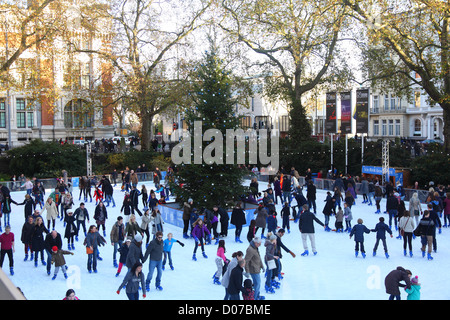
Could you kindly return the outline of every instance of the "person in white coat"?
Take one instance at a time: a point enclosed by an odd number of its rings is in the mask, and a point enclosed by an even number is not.
[[[409,202],[409,210],[411,217],[414,217],[415,219],[416,225],[420,224],[419,223],[419,218],[423,213],[421,206],[420,201],[418,197],[418,193],[416,191],[412,196]]]
[[[56,204],[50,196],[45,203],[41,213],[41,216],[43,216],[44,211],[47,211],[46,219],[47,221],[47,229],[51,230],[50,229],[50,223],[52,220],[52,230],[56,229],[55,228],[55,221],[58,215],[58,209],[56,205]]]
[[[411,257],[413,256],[412,249],[412,244],[413,232],[415,229],[415,225],[414,220],[411,216],[410,212],[406,210],[404,213],[404,215],[400,218],[398,226],[400,230],[403,230],[403,242],[404,256],[408,255],[407,254],[407,245],[409,248],[409,253]]]

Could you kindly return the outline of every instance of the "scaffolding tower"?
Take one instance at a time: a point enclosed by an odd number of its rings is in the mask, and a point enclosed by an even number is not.
[[[92,175],[92,166],[91,149],[91,143],[89,142],[85,144],[86,148],[86,152],[87,170],[87,177],[93,176]]]
[[[382,145],[382,185],[385,186],[386,182],[390,181],[389,180],[389,140],[383,140]]]

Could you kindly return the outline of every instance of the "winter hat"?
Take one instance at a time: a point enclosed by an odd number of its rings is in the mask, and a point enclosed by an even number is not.
[[[140,242],[142,241],[142,237],[141,234],[137,233],[134,238],[135,241]]]
[[[277,236],[275,235],[271,235],[269,239],[271,241],[278,239],[277,238]]]
[[[411,283],[417,285],[419,283],[418,278],[418,276],[416,276],[411,279]]]
[[[54,252],[58,251],[58,247],[57,246],[53,246],[52,249],[52,251],[56,251]]]

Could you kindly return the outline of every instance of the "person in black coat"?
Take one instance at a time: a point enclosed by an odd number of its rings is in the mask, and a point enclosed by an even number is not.
[[[100,182],[99,187],[101,186],[102,190],[103,191],[106,203],[106,207],[110,206],[109,205],[112,200],[113,206],[111,207],[115,207],[115,202],[113,198],[113,187],[109,179],[105,176],[103,176]]]
[[[85,207],[85,203],[81,202],[79,208],[76,209],[74,213],[74,217],[76,221],[76,226],[77,232],[75,240],[78,241],[78,233],[80,229],[80,226],[82,226],[84,231],[85,236],[86,234],[86,222],[87,220],[89,224],[89,214],[86,208]]]
[[[214,205],[213,210],[218,216],[220,223],[221,227],[219,236],[226,237],[228,233],[228,225],[230,218],[227,211],[224,209],[219,207],[219,206],[215,206]]]
[[[245,260],[243,259],[238,261],[238,263],[235,268],[232,269],[230,274],[228,287],[227,289],[228,293],[230,296],[230,300],[240,300],[240,296],[239,293],[244,292],[243,281],[243,272],[245,265]]]
[[[292,182],[290,177],[289,175],[285,175],[283,178],[282,191],[283,199],[283,203],[288,202],[290,206],[291,200],[291,191],[292,185],[291,187]]]
[[[231,224],[235,225],[236,229],[235,230],[235,241],[241,243],[240,236],[242,230],[242,226],[246,224],[246,221],[245,212],[241,207],[241,202],[239,202],[233,209],[231,216],[231,221],[230,219]]]
[[[405,287],[409,289],[411,288],[411,283],[410,278],[412,274],[410,270],[406,270],[400,266],[395,269],[389,273],[385,278],[385,283],[386,293],[389,294],[389,301],[394,299],[401,300],[399,287]],[[405,284],[399,283],[403,281]]]
[[[47,272],[48,276],[50,274],[51,266],[52,253],[52,249],[54,246],[58,247],[58,251],[62,249],[62,240],[61,236],[56,230],[52,230],[51,232],[46,235],[44,243],[45,247],[45,250],[47,254]]]
[[[241,243],[243,242],[240,239],[242,230],[242,226],[247,223],[246,219],[245,218],[245,212],[241,207],[241,202],[238,202],[231,213],[231,217],[230,222],[236,227],[235,236],[235,241]]]
[[[429,211],[431,220],[434,221],[434,228],[432,228],[433,234],[433,251],[436,252],[437,250],[436,230],[437,227],[439,229],[439,233],[441,233],[442,224],[438,213],[434,208],[432,203],[428,203],[430,204],[427,204],[427,210]]]
[[[103,235],[106,236],[105,225],[106,221],[108,218],[107,210],[105,206],[101,200],[100,203],[96,206],[94,216],[94,220],[96,220],[97,228],[100,233],[100,228],[103,227]]]
[[[41,217],[37,217],[35,223],[32,233],[31,242],[31,247],[34,254],[35,265],[37,268],[37,261],[39,253],[41,253],[41,260],[43,265],[45,265],[46,264],[43,256],[45,248],[45,245],[43,233],[44,233],[48,234],[49,232],[47,228],[45,226]]]
[[[25,221],[27,221],[28,216],[32,215],[36,207],[36,204],[32,197],[28,194],[26,194],[25,197],[24,201],[21,203],[16,204],[19,205],[25,205],[24,210]]]
[[[299,215],[297,215],[297,208],[299,213],[302,211],[302,208],[304,204],[307,204],[307,201],[302,192],[302,188],[299,186],[294,190],[293,195],[297,202],[297,204],[296,206],[292,206],[294,222],[297,222]]]
[[[334,210],[335,206],[335,198],[331,196],[331,192],[328,191],[327,193],[327,197],[325,201],[326,202],[325,205],[323,209],[323,213],[325,217],[325,231],[330,231],[329,224],[330,217]]]
[[[131,204],[131,213],[134,214],[135,209],[140,216],[142,216],[142,213],[138,208],[140,192],[135,186],[132,186],[132,188],[130,192]]]
[[[72,211],[67,211],[64,220],[66,224],[65,232],[63,237],[68,239],[68,249],[70,250],[74,250],[74,238],[77,234],[78,232],[75,223],[76,220]]]
[[[373,257],[374,255],[375,257],[378,246],[380,240],[382,241],[385,253],[385,255],[388,259],[388,251],[386,241],[386,232],[389,233],[391,238],[393,237],[392,231],[391,230],[385,222],[384,223],[385,219],[382,217],[379,218],[379,223],[376,224],[375,229],[371,229],[372,232],[376,232],[376,242],[373,251]]]
[[[317,254],[315,243],[315,236],[314,221],[322,226],[325,226],[314,214],[310,212],[309,207],[306,203],[303,207],[303,211],[300,215],[299,222],[299,229],[302,235],[302,239],[303,245],[305,251],[301,254],[304,256],[309,254],[307,243],[307,237],[309,237],[314,255]]]
[[[30,215],[27,220],[24,224],[22,228],[21,237],[21,242],[24,244],[25,248],[25,256],[24,261],[27,261],[28,257],[28,253],[29,249],[31,251],[31,255],[30,260],[33,260],[34,257],[31,248],[32,239],[32,235],[34,228],[34,220],[32,216]]]
[[[392,194],[394,193],[390,193],[386,201],[386,210],[389,215],[389,226],[391,229],[392,225],[392,219],[394,219],[394,222],[396,230],[397,230],[397,221],[396,216],[397,218],[398,212],[399,200]]]
[[[307,203],[309,208],[314,208],[314,213],[316,213],[316,188],[314,184],[313,185],[313,180],[309,180],[307,187],[307,192],[306,196],[308,203]]]

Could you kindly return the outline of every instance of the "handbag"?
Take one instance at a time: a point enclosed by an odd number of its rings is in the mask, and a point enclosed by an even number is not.
[[[267,262],[269,270],[272,270],[277,268],[275,261],[276,260],[268,260],[268,262]]]
[[[86,253],[89,254],[93,254],[93,249],[90,248],[92,247],[86,247]]]

